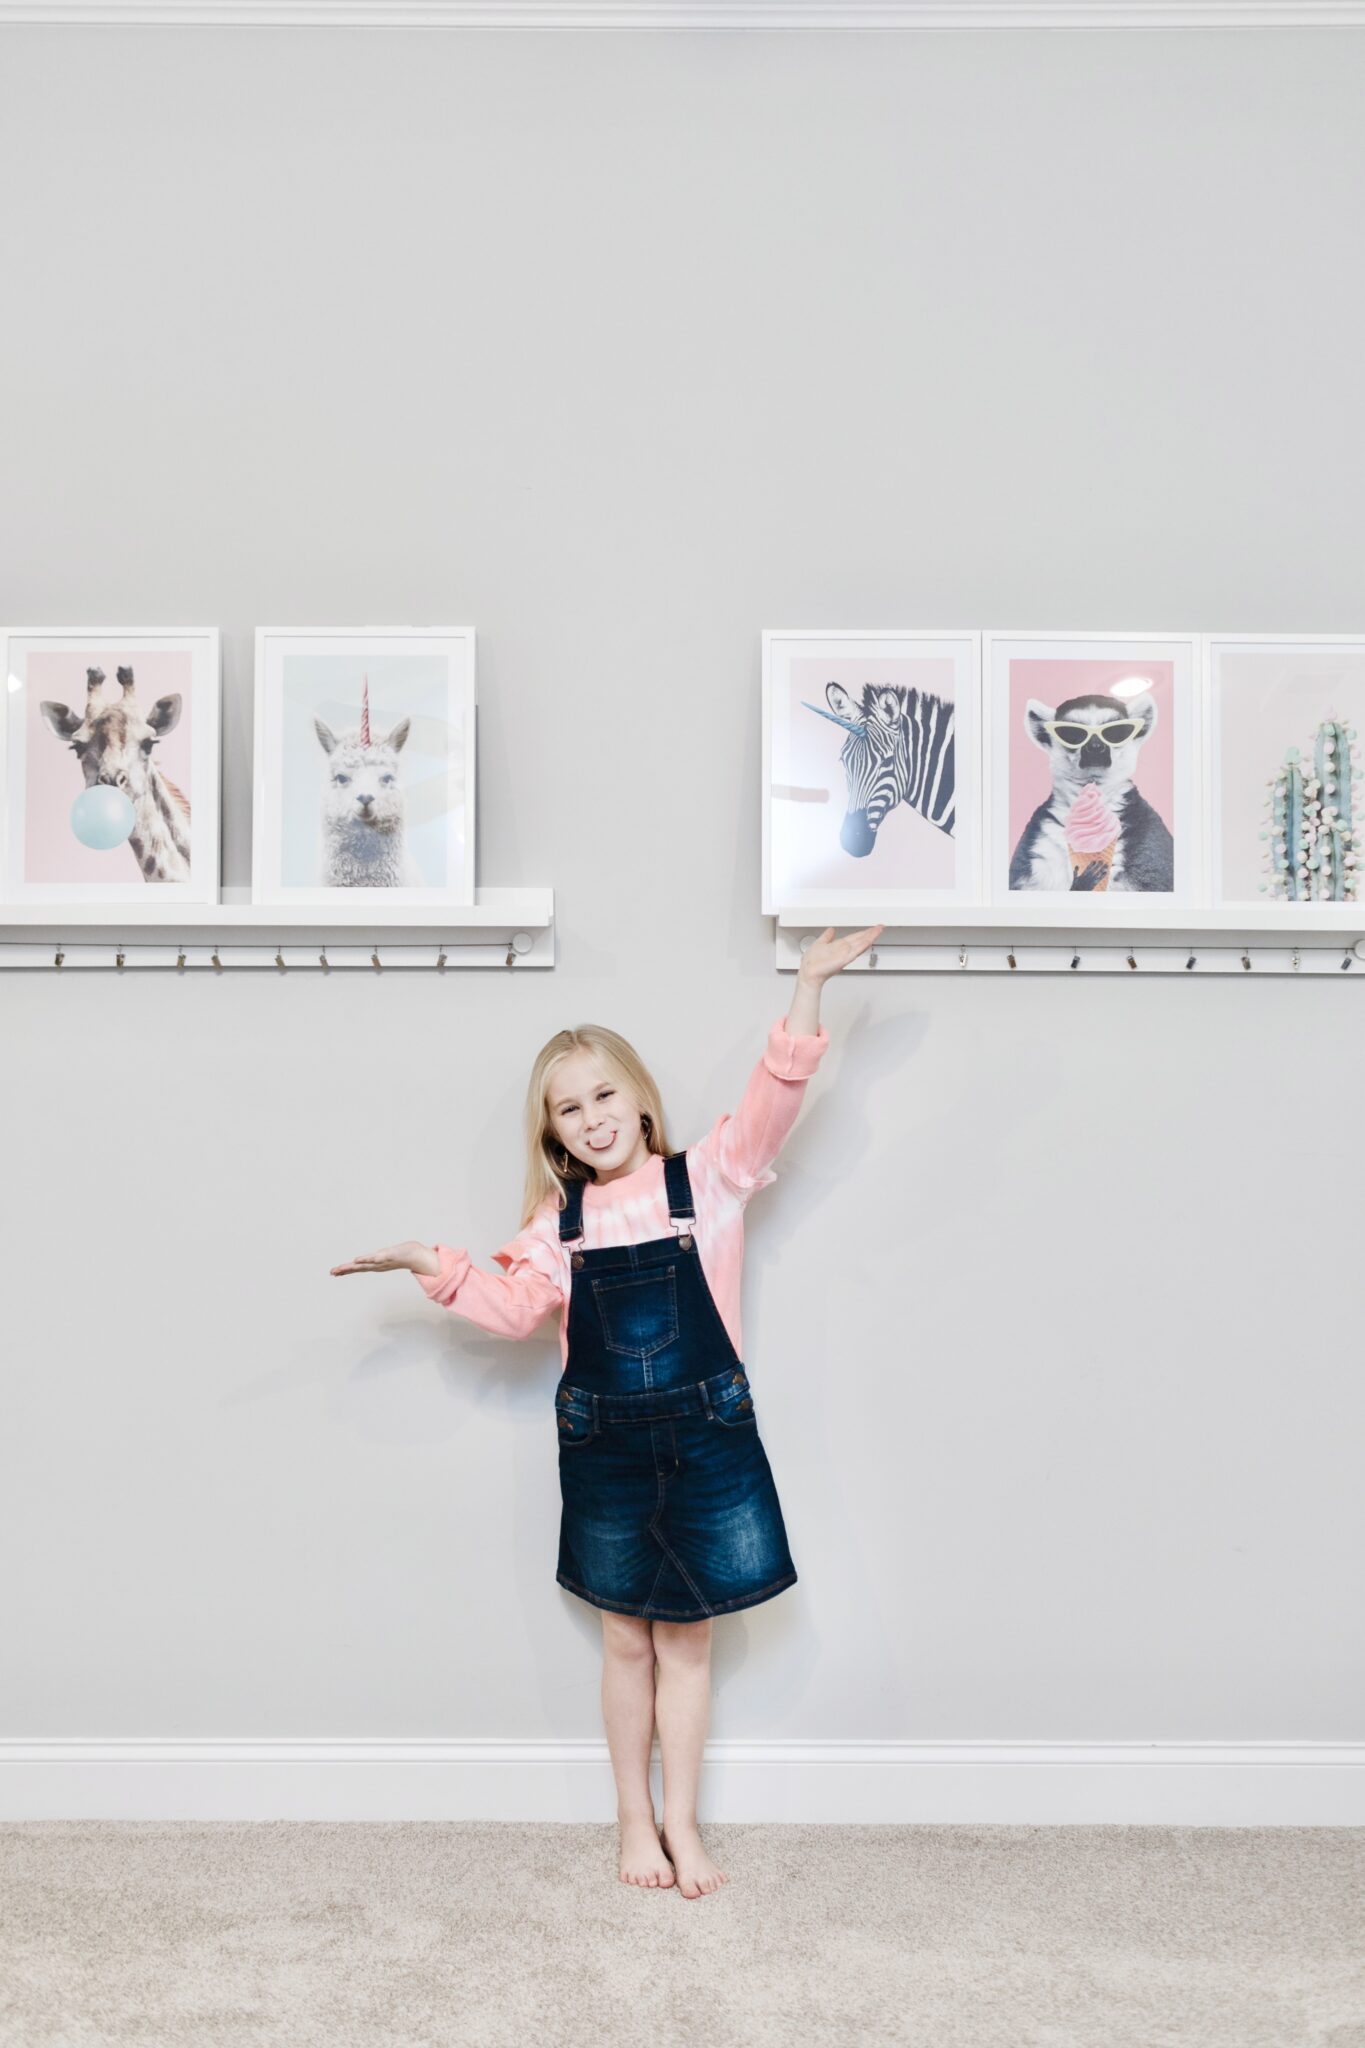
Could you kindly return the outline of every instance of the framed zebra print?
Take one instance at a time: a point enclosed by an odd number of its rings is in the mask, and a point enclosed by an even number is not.
[[[1060,923],[1131,918],[1134,892],[1173,910],[1202,903],[1205,870],[1199,639],[1198,634],[989,632],[983,635],[986,718],[987,886],[991,903],[1049,904]]]
[[[768,630],[763,632],[763,911],[771,914],[842,902],[856,921],[861,902],[883,911],[978,901],[981,875],[980,735],[980,635],[974,631]]]
[[[68,907],[161,903],[216,904],[219,898],[220,640],[218,628],[0,629],[8,688],[0,728],[0,784],[4,790],[2,900]]]

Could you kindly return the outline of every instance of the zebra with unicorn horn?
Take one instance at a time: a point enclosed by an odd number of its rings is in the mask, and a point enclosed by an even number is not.
[[[884,817],[901,801],[951,838],[955,824],[955,708],[951,702],[913,686],[864,684],[859,705],[838,682],[826,684],[827,708],[802,700],[804,705],[848,731],[840,756],[846,776],[846,812],[840,829],[840,845],[847,853],[861,858],[871,853]]]

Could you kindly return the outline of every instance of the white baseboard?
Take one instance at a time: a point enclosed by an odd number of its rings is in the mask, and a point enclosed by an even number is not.
[[[0,0],[0,25],[37,23],[287,27],[548,30],[761,30],[1238,29],[1361,26],[1365,16],[1360,0]]]
[[[1365,1826],[1365,1743],[718,1741],[707,1746],[700,1812],[702,1820],[986,1825]],[[616,1810],[605,1741],[280,1740],[0,1740],[0,1819],[610,1821]],[[657,1746],[653,1766],[656,1803],[662,1792]]]

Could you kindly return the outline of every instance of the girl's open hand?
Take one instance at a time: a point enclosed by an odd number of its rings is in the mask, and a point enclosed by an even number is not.
[[[330,1269],[331,1274],[339,1276],[352,1273],[404,1270],[434,1278],[440,1271],[439,1259],[431,1247],[415,1240],[409,1240],[369,1255],[360,1255]]]
[[[884,924],[876,924],[840,938],[834,936],[835,927],[829,927],[818,937],[812,939],[803,953],[798,973],[816,986],[821,984],[871,947],[886,928]]]

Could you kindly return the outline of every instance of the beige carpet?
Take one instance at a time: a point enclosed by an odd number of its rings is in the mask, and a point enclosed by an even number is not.
[[[702,1835],[731,1883],[697,1901],[619,1883],[612,1825],[66,1822],[0,1824],[0,2039],[7,2048],[247,2048],[395,2048],[678,2043],[710,2048],[908,2043],[937,2048],[1365,2048],[1365,1830],[752,1825],[706,1825]]]

